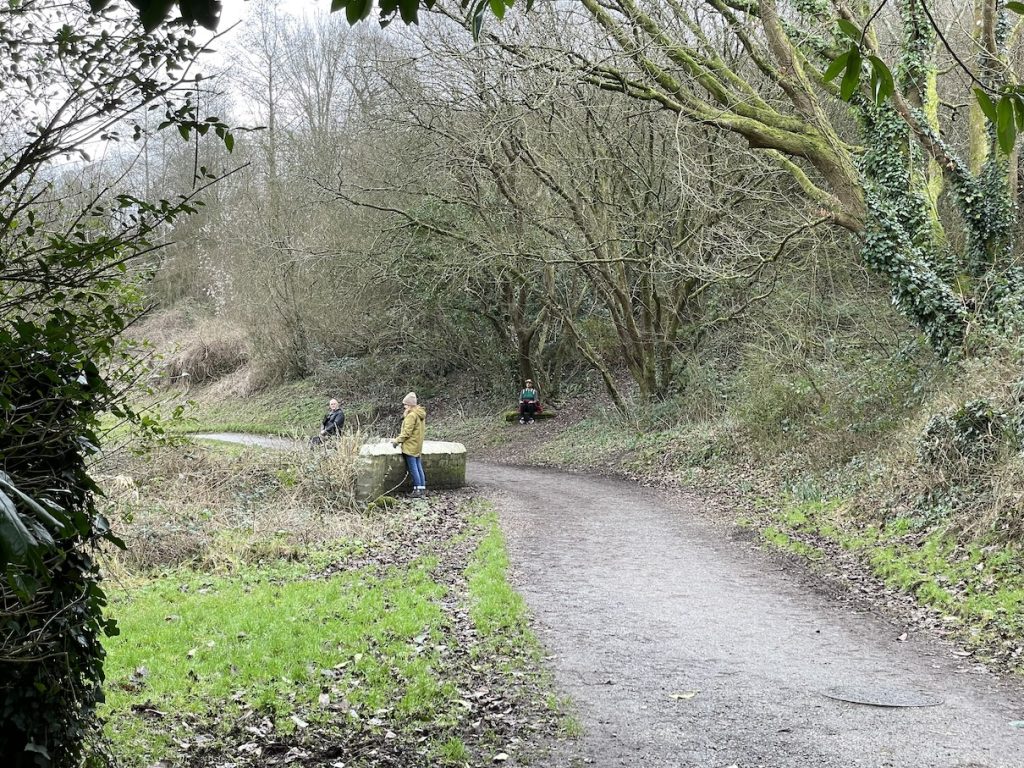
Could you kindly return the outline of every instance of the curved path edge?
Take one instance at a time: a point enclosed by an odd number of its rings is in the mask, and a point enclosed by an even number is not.
[[[1024,685],[952,655],[949,646],[922,635],[901,643],[891,625],[872,615],[851,612],[753,547],[733,541],[702,513],[700,499],[675,497],[626,482],[540,469],[469,463],[468,480],[496,503],[508,543],[513,581],[534,613],[560,689],[574,698],[585,736],[556,765],[630,766],[688,768],[847,768],[854,766],[917,768],[1023,768],[1024,732],[1013,724],[1024,719]],[[838,690],[941,700],[937,707],[888,708],[849,703],[829,696]]]

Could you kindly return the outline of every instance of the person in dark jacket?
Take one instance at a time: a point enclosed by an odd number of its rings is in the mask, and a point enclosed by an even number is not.
[[[337,399],[331,399],[329,402],[329,411],[325,416],[322,423],[322,428],[320,432],[320,437],[339,435],[343,430],[345,419],[345,415]]]

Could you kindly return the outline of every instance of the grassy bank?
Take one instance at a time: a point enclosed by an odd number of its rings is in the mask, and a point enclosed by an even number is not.
[[[308,437],[318,432],[331,397],[340,399],[346,418],[347,426],[357,429],[372,427],[382,419],[375,403],[364,401],[347,401],[342,393],[311,382],[290,382],[242,397],[210,386],[186,390],[170,389],[159,390],[140,398],[136,405],[141,411],[161,421],[170,434],[199,432],[239,432],[266,436]],[[400,418],[400,407],[393,410],[395,419]]]
[[[844,554],[871,572],[884,586],[914,598],[929,611],[917,617],[917,628],[929,627],[959,640],[971,655],[1024,673],[1024,552],[1018,544],[992,536],[965,539],[954,527],[923,526],[919,519],[899,516],[879,525],[853,516],[850,502],[799,501],[792,499],[777,506],[765,506],[760,515],[747,520],[759,519],[760,534],[768,544],[816,563],[844,560]]]
[[[523,601],[507,583],[505,547],[493,512],[486,503],[465,495],[401,503],[385,512],[362,512],[344,495],[307,483],[297,456],[267,452],[229,452],[194,446],[172,448],[148,461],[125,460],[106,476],[113,486],[107,508],[131,543],[130,555],[111,553],[104,562],[112,583],[110,612],[122,631],[107,642],[107,700],[102,710],[111,751],[126,768],[158,764],[206,766],[228,759],[237,766],[257,766],[280,758],[299,765],[333,761],[353,766],[488,764],[500,753],[529,760],[565,731],[565,715],[546,678]],[[291,510],[269,524],[270,509]]]

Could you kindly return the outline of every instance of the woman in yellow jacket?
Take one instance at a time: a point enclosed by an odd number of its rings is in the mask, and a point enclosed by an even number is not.
[[[393,442],[393,446],[401,449],[413,482],[413,497],[421,497],[425,495],[426,485],[421,459],[421,455],[425,436],[425,409],[417,404],[417,397],[414,392],[410,392],[403,398],[404,414],[400,434]]]

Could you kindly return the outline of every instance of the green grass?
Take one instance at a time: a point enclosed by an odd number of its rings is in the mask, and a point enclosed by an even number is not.
[[[582,724],[577,717],[568,712],[562,715],[561,725],[561,729],[564,735],[573,739],[579,739],[584,735],[585,730]]]
[[[438,653],[435,647],[443,638],[446,620],[438,603],[445,590],[429,578],[434,563],[426,558],[405,571],[394,571],[381,577],[356,572],[325,580],[286,580],[304,569],[297,563],[266,572],[250,570],[227,579],[176,570],[117,597],[111,611],[118,620],[122,634],[108,640],[106,726],[117,753],[142,765],[165,756],[173,734],[167,725],[184,728],[184,716],[192,716],[215,732],[229,726],[240,712],[250,707],[272,717],[277,728],[286,733],[294,726],[289,716],[300,711],[307,720],[317,715],[316,703],[325,683],[358,711],[368,712],[392,706],[405,722],[429,722],[445,717],[453,696],[452,685],[437,676]],[[133,705],[171,714],[172,718],[152,720],[134,716]]]
[[[215,401],[206,398],[194,400],[192,406],[186,410],[184,419],[172,425],[173,430],[194,431],[225,431],[272,435],[314,434],[319,428],[329,396],[312,391],[308,384],[300,382],[273,388],[245,398],[243,407],[235,398]]]
[[[471,757],[469,750],[461,738],[456,737],[452,737],[435,745],[432,750],[433,756],[444,763],[454,765],[462,765],[467,763]]]
[[[778,528],[768,526],[760,531],[763,539],[772,546],[780,550],[792,553],[811,561],[818,561],[824,559],[825,553],[818,548],[797,540]]]
[[[430,423],[429,427],[431,439],[446,440],[461,442],[472,448],[484,448],[502,445],[514,435],[513,426],[505,422],[501,413],[483,416],[451,415],[444,420]]]
[[[840,502],[805,501],[786,504],[772,514],[773,523],[762,528],[762,536],[773,545],[808,556],[802,549],[811,546],[794,540],[788,532],[809,533],[837,543],[846,549],[861,555],[872,571],[888,585],[907,593],[965,627],[968,640],[980,643],[998,643],[1003,638],[1014,639],[1024,635],[1024,549],[1001,542],[976,541],[966,545],[945,529],[915,533],[917,526],[914,520],[903,517],[888,521],[884,526],[855,524],[840,514],[845,505]]]
[[[537,666],[541,648],[530,630],[526,604],[507,581],[508,557],[493,507],[475,499],[459,509],[468,523],[454,538],[433,542],[437,552],[406,565],[344,572],[327,579],[318,577],[324,568],[355,553],[370,553],[373,543],[346,540],[298,551],[299,559],[267,559],[254,566],[241,561],[225,576],[180,567],[128,578],[112,596],[110,614],[118,620],[121,634],[107,640],[107,700],[102,710],[113,753],[125,768],[141,768],[163,760],[175,764],[181,743],[208,737],[228,754],[238,746],[238,723],[257,723],[268,717],[276,739],[350,739],[353,730],[395,731],[403,742],[428,748],[432,765],[463,766],[501,746],[490,731],[474,732],[459,700],[471,677],[483,671],[492,687],[509,680],[545,696],[552,683]],[[466,610],[477,638],[469,649],[472,665],[456,650],[458,621],[443,610],[453,599]],[[465,562],[465,579],[451,596],[437,578],[447,572],[438,562],[454,554]],[[311,726],[302,731],[293,718]]]
[[[935,532],[924,538],[913,542],[900,540],[881,545],[869,552],[869,560],[875,572],[889,584],[913,594],[924,603],[955,617],[983,633],[996,633],[1016,638],[1024,634],[1024,559],[1020,551],[1012,548],[989,548],[978,544],[967,546],[960,545],[952,537],[940,532]]]
[[[273,387],[265,391],[242,398],[224,397],[214,398],[200,391],[192,393],[159,392],[151,398],[152,402],[135,405],[155,417],[166,419],[165,428],[171,433],[194,432],[243,432],[253,434],[280,436],[311,435],[318,431],[330,397],[338,395],[317,387],[308,381],[299,381]],[[346,425],[355,426],[368,421],[372,408],[370,404],[341,402],[346,414]],[[176,405],[184,405],[182,418],[168,420]],[[396,409],[396,420],[401,413]]]
[[[503,536],[499,528],[496,515],[491,510],[475,521],[485,532],[466,569],[470,618],[480,637],[490,637],[501,643],[519,646],[535,643],[527,630],[528,616],[524,600],[507,582],[508,560]]]

